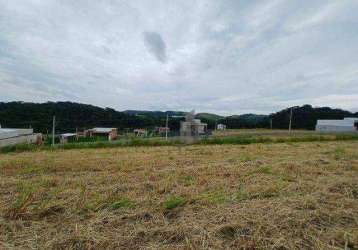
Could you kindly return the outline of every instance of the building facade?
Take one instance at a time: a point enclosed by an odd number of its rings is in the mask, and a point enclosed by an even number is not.
[[[182,141],[186,142],[190,142],[194,141],[198,139],[200,135],[205,135],[207,132],[207,125],[206,123],[202,123],[200,119],[195,119],[195,115],[194,110],[186,115],[185,121],[180,122],[180,136]]]
[[[117,128],[108,128],[96,127],[96,128],[85,130],[84,133],[85,137],[97,137],[95,136],[102,137],[107,137],[109,141],[115,140],[118,136]]]
[[[217,130],[226,130],[226,125],[224,124],[218,124],[217,126]]]
[[[42,134],[33,132],[33,129],[26,129],[6,128],[0,128],[0,147],[8,146],[12,145],[21,144],[41,144],[43,139]]]
[[[358,118],[345,118],[342,120],[318,120],[317,123],[316,127],[316,131],[323,132],[357,132],[358,130]]]

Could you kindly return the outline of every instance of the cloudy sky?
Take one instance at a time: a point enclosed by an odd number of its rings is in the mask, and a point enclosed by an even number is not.
[[[129,109],[162,110],[192,110],[225,114],[239,114],[251,112],[266,114],[289,106],[307,104],[338,107],[358,112],[358,0],[216,0],[96,0],[0,0],[0,101],[12,101],[16,100],[37,102],[69,100],[122,110]]]

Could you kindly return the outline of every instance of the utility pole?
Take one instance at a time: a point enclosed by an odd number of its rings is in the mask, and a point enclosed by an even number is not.
[[[168,139],[168,114],[167,112],[166,121],[165,136],[166,142]]]
[[[272,131],[273,128],[272,117],[270,120],[270,128]]]
[[[53,120],[52,135],[52,146],[54,146],[55,142],[55,116],[53,116]]]
[[[289,132],[291,132],[292,122],[293,109],[291,106],[290,114],[289,127]]]

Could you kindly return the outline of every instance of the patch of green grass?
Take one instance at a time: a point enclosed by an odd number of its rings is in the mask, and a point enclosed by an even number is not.
[[[222,190],[214,190],[216,191],[208,192],[206,193],[201,195],[200,198],[201,198],[210,202],[210,203],[217,204],[222,204],[229,200],[229,199],[226,193]]]
[[[33,183],[21,182],[20,181],[17,185],[17,189],[16,191],[17,193],[15,198],[11,205],[6,214],[6,216],[12,219],[16,219],[18,218],[27,211],[28,207],[32,204],[34,197],[35,194],[38,188],[38,185],[34,185]]]
[[[20,182],[17,187],[17,194],[16,198],[12,204],[12,207],[16,209],[21,209],[25,207],[29,202],[33,196],[37,188],[37,187],[29,183]]]
[[[131,209],[135,207],[135,202],[131,200],[128,198],[122,198],[117,201],[113,202],[109,207],[111,210],[115,210],[123,208],[127,208]]]
[[[240,158],[240,160],[244,162],[248,162],[254,160],[255,158],[249,155],[242,155]]]
[[[264,166],[260,167],[249,172],[248,175],[260,174],[273,175],[274,173],[271,166]]]
[[[249,196],[245,191],[241,189],[240,191],[239,189],[239,191],[235,193],[234,198],[237,201],[241,201],[245,200],[249,198]]]
[[[181,179],[183,183],[184,186],[190,186],[194,185],[195,181],[194,177],[189,175],[185,175],[187,176],[183,176]]]
[[[41,167],[34,165],[28,165],[24,167],[23,167],[18,170],[18,174],[21,175],[30,175],[39,174],[44,172],[44,169]]]
[[[340,159],[344,158],[344,157],[346,153],[345,149],[340,147],[336,148],[333,152],[334,157],[336,160],[340,160]]]
[[[185,203],[185,198],[180,196],[172,196],[164,202],[164,208],[170,210],[182,205]]]
[[[347,134],[324,134],[302,135],[289,135],[285,137],[269,136],[255,136],[247,134],[221,137],[205,137],[193,144],[221,145],[224,144],[233,144],[242,145],[262,143],[287,143],[295,145],[291,143],[302,142],[327,141],[337,141],[358,140],[358,133],[349,133]],[[0,153],[21,152],[28,151],[45,150],[68,149],[104,148],[108,148],[132,146],[163,146],[178,145],[183,144],[178,140],[170,140],[166,141],[161,138],[131,138],[127,139],[122,139],[110,142],[106,141],[88,142],[81,142],[62,144],[57,144],[53,147],[48,145],[21,144],[3,147],[0,148]],[[203,154],[208,154],[207,152]]]

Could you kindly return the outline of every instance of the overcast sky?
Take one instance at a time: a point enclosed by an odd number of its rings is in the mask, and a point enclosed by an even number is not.
[[[0,0],[0,101],[12,101],[16,100],[37,102],[54,101],[73,101],[118,109],[173,110],[208,112],[223,114],[239,114],[251,112],[266,114],[293,105],[311,104],[315,106],[331,106],[358,112],[358,0],[352,0],[182,0],[95,0]]]

